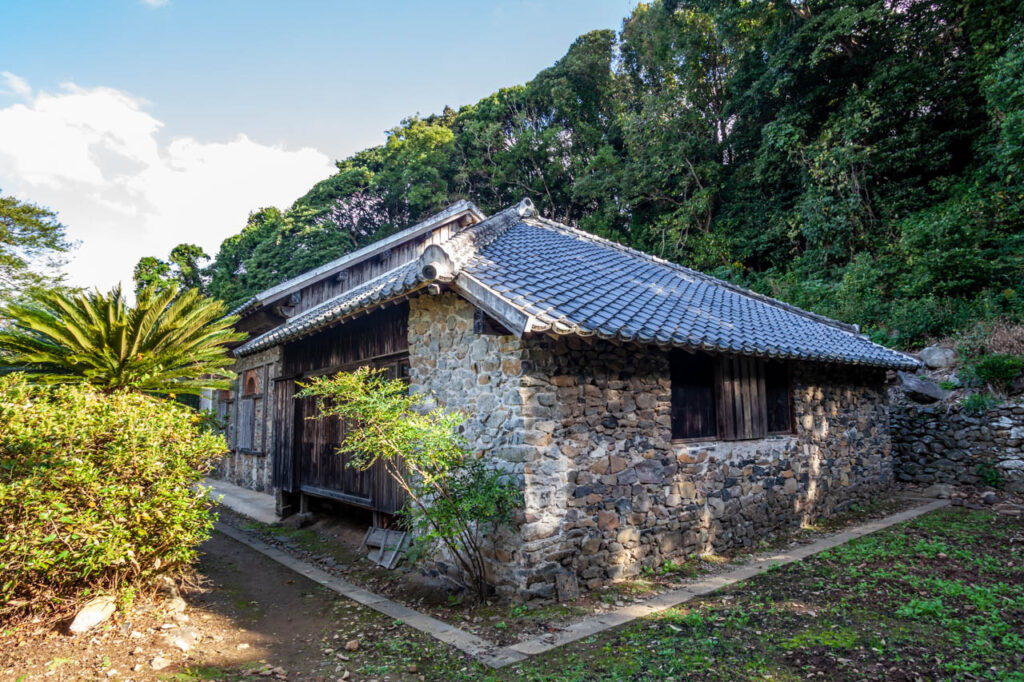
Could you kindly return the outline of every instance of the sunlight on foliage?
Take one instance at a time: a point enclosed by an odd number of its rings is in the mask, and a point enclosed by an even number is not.
[[[440,409],[425,410],[426,398],[422,395],[410,395],[405,381],[387,379],[385,373],[364,367],[355,371],[311,380],[295,398],[317,397],[319,418],[335,416],[352,424],[338,450],[349,454],[355,467],[364,471],[379,462],[409,498],[403,513],[416,534],[418,554],[428,556],[440,547],[456,562],[479,597],[488,595],[488,573],[485,555],[489,535],[512,523],[515,509],[520,505],[521,494],[505,473],[492,468],[483,460],[473,456],[459,430],[465,416]]]

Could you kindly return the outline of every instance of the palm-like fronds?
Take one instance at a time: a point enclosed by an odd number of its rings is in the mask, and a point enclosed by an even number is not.
[[[232,330],[237,317],[223,317],[226,310],[222,302],[205,298],[193,289],[180,294],[174,286],[163,291],[143,290],[134,308],[126,304],[119,287],[106,294],[95,292],[71,295],[57,291],[39,292],[28,303],[11,303],[0,312],[0,317],[6,318],[6,328],[0,330],[0,374],[19,370],[40,383],[88,383],[104,390],[129,388],[147,392],[197,394],[204,388],[227,388],[234,374],[225,368],[234,362],[227,352],[227,344],[243,340],[246,335]]]

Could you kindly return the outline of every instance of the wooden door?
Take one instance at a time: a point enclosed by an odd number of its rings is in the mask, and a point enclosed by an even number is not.
[[[272,450],[273,454],[272,485],[286,492],[295,492],[297,487],[295,474],[296,462],[294,455],[295,413],[295,380],[290,378],[275,379],[273,399],[273,439]]]
[[[293,400],[295,410],[294,451],[297,463],[298,486],[301,492],[334,499],[388,514],[394,514],[405,503],[399,487],[380,463],[362,472],[351,463],[351,456],[338,448],[346,437],[346,423],[337,417],[317,418],[317,406],[315,397]],[[372,363],[375,367],[386,369],[390,378],[408,377],[408,356],[404,355],[379,359]],[[357,366],[351,366],[338,371],[351,371]]]

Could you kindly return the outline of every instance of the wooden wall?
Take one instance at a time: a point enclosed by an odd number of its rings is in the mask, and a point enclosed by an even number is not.
[[[367,363],[374,358],[408,352],[408,304],[403,302],[320,332],[286,345],[284,353],[284,376],[307,376],[348,369]]]
[[[445,241],[461,228],[462,223],[467,221],[463,221],[445,224],[432,231],[413,240],[396,246],[388,251],[357,264],[345,271],[342,279],[335,275],[326,276],[300,290],[301,298],[294,306],[292,315],[302,312],[383,274],[392,269],[418,258],[427,246]]]
[[[381,467],[377,466],[365,472],[356,471],[337,450],[345,435],[345,425],[335,418],[315,420],[316,407],[314,399],[295,400],[296,383],[315,376],[350,370],[365,365],[386,369],[392,377],[406,377],[408,365],[408,303],[402,303],[323,331],[284,346],[283,378],[275,384],[275,450],[274,485],[288,492],[301,492],[336,499],[387,514],[396,512],[404,501],[397,486]]]

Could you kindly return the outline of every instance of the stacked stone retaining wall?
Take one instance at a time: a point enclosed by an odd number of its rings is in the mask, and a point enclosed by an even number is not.
[[[891,416],[897,479],[901,481],[925,485],[940,483],[973,485],[999,483],[1016,490],[1024,490],[1024,400],[1016,400],[999,406],[979,415],[968,414],[957,405],[940,404],[929,406],[902,404],[893,407]]]

